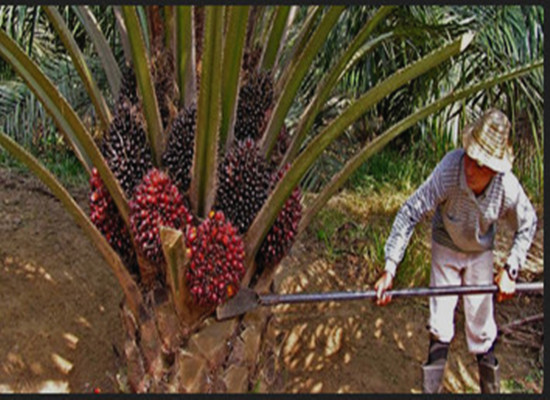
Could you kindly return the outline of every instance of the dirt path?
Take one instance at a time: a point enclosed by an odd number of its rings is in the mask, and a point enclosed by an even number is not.
[[[91,392],[96,386],[104,392],[114,391],[113,377],[118,367],[113,345],[119,346],[122,335],[118,306],[122,293],[113,275],[96,250],[59,203],[35,178],[0,169],[0,311],[0,392]],[[424,361],[427,338],[425,323],[428,314],[427,301],[402,299],[381,310],[371,304],[356,302],[276,307],[274,324],[282,347],[276,381],[269,390],[276,392],[408,393],[420,390],[418,365]],[[284,273],[277,274],[276,287],[281,292],[333,290],[348,290],[352,287],[368,288],[365,270],[354,265],[328,264],[317,243],[298,244],[285,262]],[[454,392],[476,391],[476,363],[467,352],[464,340],[462,312],[458,309],[456,339],[452,345],[445,387]],[[540,391],[542,378],[530,383],[526,377],[537,367],[540,354],[530,347],[502,343],[497,351],[502,364],[502,379],[521,378],[526,390]],[[498,323],[505,323],[526,315],[542,312],[543,302],[540,296],[520,296],[496,307]],[[530,258],[531,263],[542,263],[542,231],[537,236],[536,254]],[[72,190],[79,204],[86,206],[86,189]]]
[[[51,390],[56,391],[90,392],[96,387],[113,391],[111,376],[116,369],[112,345],[120,340],[122,334],[118,311],[118,304],[122,295],[114,276],[90,242],[56,199],[34,178],[0,170],[0,305],[0,391],[30,392]],[[86,204],[85,191],[78,190],[76,197],[80,204]]]

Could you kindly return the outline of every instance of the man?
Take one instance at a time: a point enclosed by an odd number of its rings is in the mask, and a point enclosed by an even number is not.
[[[505,114],[495,109],[489,109],[479,120],[463,129],[463,148],[454,150],[446,154],[429,177],[405,203],[398,212],[385,247],[385,270],[375,285],[378,305],[386,305],[392,300],[386,291],[391,289],[397,266],[401,261],[415,226],[424,215],[431,210],[435,210],[432,222],[432,252],[430,286],[483,285],[493,284],[493,248],[497,220],[503,219],[509,221],[515,230],[513,244],[504,267],[499,270],[494,280],[499,288],[498,301],[514,296],[517,273],[524,263],[536,230],[537,218],[533,207],[517,179],[511,172],[513,157],[508,138],[511,124]],[[480,378],[480,388],[483,393],[499,392],[499,366],[494,354],[494,346],[497,335],[497,329],[493,313],[492,295],[463,295],[466,338],[469,351],[477,356]],[[441,392],[442,388],[442,379],[450,342],[454,335],[454,312],[459,296],[434,296],[429,299],[430,313],[428,328],[430,332],[430,342],[427,362],[422,367],[423,391],[427,393]]]

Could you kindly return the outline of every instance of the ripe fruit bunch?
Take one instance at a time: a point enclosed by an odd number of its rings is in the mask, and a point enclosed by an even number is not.
[[[164,260],[160,237],[160,226],[165,226],[177,229],[184,229],[187,225],[192,223],[192,217],[184,205],[183,198],[176,187],[164,172],[152,168],[137,187],[133,198],[130,202],[130,226],[139,252],[148,260],[156,265],[161,264]]]
[[[131,197],[136,185],[140,182],[142,178],[152,166],[151,152],[147,141],[143,123],[139,116],[137,107],[132,105],[129,101],[123,100],[117,104],[114,117],[109,127],[109,131],[104,138],[100,147],[103,155],[106,159],[109,167],[113,172],[127,196]]]
[[[197,228],[193,227],[188,230],[186,244],[190,263],[186,275],[188,287],[195,302],[200,305],[215,305],[220,304],[235,294],[238,290],[240,281],[245,274],[244,259],[244,246],[241,238],[237,231],[221,211],[211,211],[208,216]]]
[[[258,140],[263,132],[266,113],[273,103],[273,83],[269,72],[253,72],[249,77],[247,81],[241,88],[239,92],[236,121],[234,130],[237,140],[242,140],[248,138]]]
[[[170,177],[179,189],[181,193],[185,193],[189,189],[191,177],[190,174],[194,153],[194,140],[196,125],[196,107],[188,109],[183,109],[172,123],[169,135],[168,143],[165,151],[162,156],[162,164],[167,170]]]
[[[224,215],[232,222],[240,234],[245,233],[267,198],[271,176],[271,170],[261,155],[256,145],[252,139],[247,139],[236,143],[226,155],[224,160],[220,165],[218,173],[219,183],[217,192],[215,209],[223,211]]]
[[[90,218],[92,222],[104,236],[112,247],[121,257],[126,265],[130,266],[135,254],[128,230],[110,194],[104,184],[96,168],[93,168],[90,180],[90,190],[89,200],[90,212]]]
[[[298,226],[301,218],[302,210],[300,201],[301,195],[300,187],[296,187],[285,203],[282,209],[279,213],[275,222],[268,233],[261,246],[256,256],[256,260],[258,263],[258,274],[264,268],[268,268],[279,263],[289,250],[294,242],[298,230]],[[271,191],[276,186],[290,167],[289,163],[283,168],[273,174],[271,184]]]

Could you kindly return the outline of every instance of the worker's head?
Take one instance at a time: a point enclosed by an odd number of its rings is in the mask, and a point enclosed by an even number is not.
[[[496,109],[489,109],[475,122],[465,127],[463,134],[463,146],[468,157],[477,163],[480,171],[489,169],[496,173],[509,171],[512,167],[513,157],[512,147],[509,142],[510,122],[504,113]]]
[[[491,180],[491,179],[498,173],[487,166],[482,164],[478,161],[472,158],[467,154],[465,154],[464,161],[464,170],[467,184],[473,192],[477,194],[482,192],[486,187]]]

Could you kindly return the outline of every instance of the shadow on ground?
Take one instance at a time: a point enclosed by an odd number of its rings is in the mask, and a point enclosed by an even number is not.
[[[113,376],[118,369],[114,346],[120,346],[122,330],[118,312],[122,293],[113,275],[99,254],[57,200],[34,178],[0,169],[0,359],[0,392],[90,392],[97,388],[104,392],[114,391]],[[420,391],[420,364],[424,361],[428,340],[425,326],[428,314],[427,299],[396,299],[388,307],[378,308],[369,301],[276,306],[272,323],[280,348],[277,358],[278,369],[271,374],[278,377],[268,391],[291,393],[410,393]],[[327,255],[327,248],[318,239],[305,236],[294,247],[279,269],[274,285],[276,291],[282,293],[370,289],[378,273],[372,261],[355,253],[344,252]],[[504,337],[496,352],[502,364],[502,376],[506,390],[541,392],[542,376],[532,376],[533,371],[542,371],[541,340],[533,340],[530,347],[516,337]],[[452,392],[478,392],[476,360],[467,352],[464,335],[462,309],[457,309],[456,330],[445,380],[446,390]],[[543,296],[520,296],[497,306],[497,321],[501,325],[543,311]],[[530,252],[526,278],[542,280],[542,214],[536,241]],[[73,191],[78,202],[86,208],[86,188]],[[393,214],[376,215],[377,222],[389,228]],[[417,247],[429,251],[429,244],[422,245],[428,231],[425,226]],[[504,256],[505,240],[498,245],[497,258]],[[355,225],[368,224],[369,220],[355,217]],[[526,337],[535,338],[542,326],[532,326],[535,333]],[[375,247],[367,252],[372,255],[380,250]],[[355,244],[370,245],[360,238]],[[344,238],[347,227],[336,236]]]

